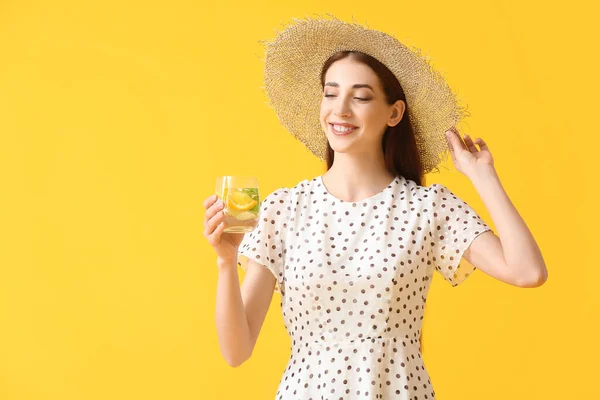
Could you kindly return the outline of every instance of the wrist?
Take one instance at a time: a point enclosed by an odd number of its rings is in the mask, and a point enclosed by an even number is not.
[[[498,178],[498,175],[496,170],[494,166],[487,166],[477,169],[470,177],[471,181],[475,183],[475,182],[480,181],[486,181],[490,179],[491,178]]]
[[[219,269],[219,270],[226,269],[236,269],[237,271],[237,257],[232,259],[228,259],[218,258],[217,261],[217,265]]]

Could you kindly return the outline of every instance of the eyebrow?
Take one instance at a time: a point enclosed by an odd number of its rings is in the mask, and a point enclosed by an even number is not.
[[[366,84],[355,84],[351,87],[354,89],[363,88],[368,88],[375,92],[374,89],[370,85]],[[324,85],[326,86],[330,86],[339,88],[339,84],[336,82],[328,82]]]

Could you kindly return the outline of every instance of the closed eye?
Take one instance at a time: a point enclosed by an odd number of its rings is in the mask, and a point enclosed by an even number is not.
[[[354,98],[362,101],[366,101],[371,100],[370,98],[366,98],[354,97]],[[328,98],[331,97],[337,97],[334,95],[325,95],[324,97]]]

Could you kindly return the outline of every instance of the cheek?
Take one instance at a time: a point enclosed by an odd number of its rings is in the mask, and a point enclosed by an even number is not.
[[[325,117],[327,114],[327,107],[322,103],[321,102],[320,111],[320,115],[321,117]]]
[[[365,111],[361,116],[362,120],[367,124],[372,125],[380,125],[386,121],[386,116],[385,111],[379,109],[374,108],[367,110],[363,110]]]
[[[319,116],[322,125],[325,126],[326,124],[326,120],[329,114],[328,110],[325,107],[321,106],[320,113],[320,118]]]

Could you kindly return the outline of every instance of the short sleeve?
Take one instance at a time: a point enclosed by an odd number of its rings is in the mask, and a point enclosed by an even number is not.
[[[238,249],[238,264],[242,269],[247,270],[248,258],[266,267],[273,274],[276,279],[275,292],[283,294],[284,259],[285,254],[284,235],[288,225],[289,219],[289,207],[288,203],[289,193],[289,189],[285,188],[281,188],[276,190],[263,199],[259,211],[259,218],[257,226],[250,232],[246,233]]]
[[[431,208],[430,213],[430,248],[429,261],[442,276],[454,287],[461,283],[474,272],[476,268],[465,261],[461,261],[463,254],[477,236],[491,229],[483,220],[472,207],[442,184],[432,184],[430,188]]]

